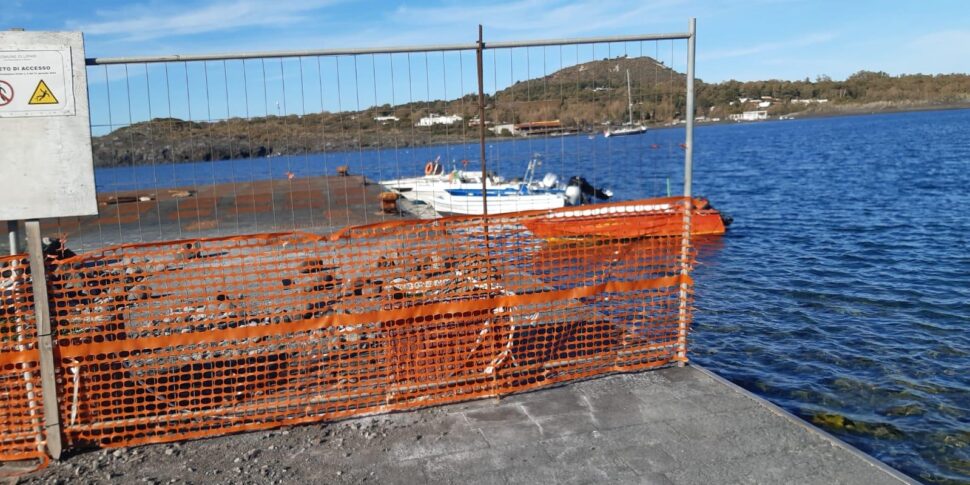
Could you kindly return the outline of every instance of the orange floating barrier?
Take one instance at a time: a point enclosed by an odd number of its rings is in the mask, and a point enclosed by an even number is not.
[[[567,238],[632,238],[654,236],[671,236],[683,234],[685,226],[682,197],[667,197],[641,200],[634,203],[628,202],[569,208],[553,211],[542,217],[529,219],[523,223],[533,234],[544,239]],[[693,198],[690,222],[691,235],[723,235],[730,220],[725,218],[703,198]]]

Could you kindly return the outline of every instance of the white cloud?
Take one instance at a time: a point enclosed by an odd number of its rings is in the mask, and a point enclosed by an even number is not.
[[[89,44],[100,56],[129,55],[134,48],[143,55],[250,50],[290,50],[299,45],[317,48],[351,46],[368,47],[462,43],[475,43],[477,24],[484,23],[486,41],[513,40],[610,34],[634,34],[649,31],[687,31],[686,18],[681,10],[693,0],[663,0],[630,3],[622,0],[499,0],[495,3],[453,2],[428,6],[401,6],[381,12],[375,9],[372,19],[365,23],[354,20],[325,29],[299,23],[304,16],[318,19],[328,12],[326,7],[341,0],[209,0],[204,4],[183,13],[175,12],[172,6],[144,3],[119,11],[97,11],[98,21],[76,22],[71,27],[82,30],[92,38]],[[223,32],[236,29],[268,26],[277,27],[291,23],[286,35],[267,35],[265,31],[246,36],[210,35],[201,44],[193,34]],[[114,38],[123,38],[127,43],[114,42]]]
[[[641,32],[644,26],[656,23],[656,19],[670,18],[670,8],[684,5],[687,0],[668,0],[631,2],[618,0],[582,0],[569,2],[561,0],[522,0],[490,3],[474,6],[460,4],[426,7],[399,7],[389,19],[403,26],[434,26],[438,28],[451,28],[458,27],[466,31],[470,27],[482,23],[495,40],[495,34],[514,34],[520,37],[532,38],[555,36],[570,36],[599,31],[632,29]]]
[[[200,5],[190,8],[153,3],[131,5],[117,10],[102,10],[95,12],[100,20],[89,22],[68,22],[68,28],[84,31],[87,36],[112,36],[134,41],[182,35],[189,35],[256,27],[281,27],[303,21],[305,13],[333,4],[336,0],[221,0]]]

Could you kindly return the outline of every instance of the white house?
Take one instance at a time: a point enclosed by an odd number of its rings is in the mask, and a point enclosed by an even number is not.
[[[758,111],[747,111],[740,114],[732,114],[728,117],[732,120],[737,121],[756,121],[767,120],[767,111],[763,110]]]
[[[450,125],[462,121],[463,117],[456,115],[440,115],[432,113],[429,116],[420,118],[416,126],[421,127],[429,127],[435,125]]]
[[[503,131],[507,131],[511,134],[514,135],[518,134],[516,129],[515,124],[507,123],[509,124],[499,124],[487,129],[498,135],[502,135]]]
[[[399,121],[399,118],[395,116],[377,116],[372,119],[376,122],[383,123],[391,122],[395,122]]]

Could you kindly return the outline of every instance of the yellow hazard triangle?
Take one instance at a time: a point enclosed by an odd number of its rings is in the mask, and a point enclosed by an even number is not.
[[[29,100],[28,104],[32,105],[55,104],[59,104],[57,99],[43,80],[40,80]]]

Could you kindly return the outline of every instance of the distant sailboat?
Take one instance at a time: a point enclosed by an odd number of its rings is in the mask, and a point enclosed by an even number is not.
[[[619,128],[613,129],[608,129],[604,131],[604,137],[620,136],[641,134],[647,131],[648,128],[638,123],[634,124],[633,119],[633,108],[629,69],[626,72],[627,81],[629,116],[629,121]]]

